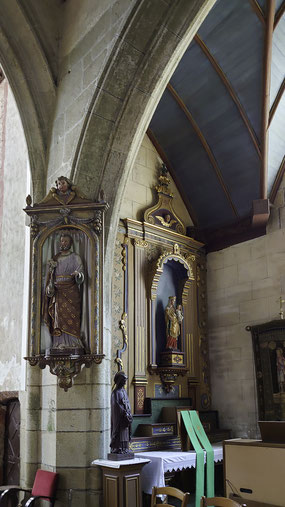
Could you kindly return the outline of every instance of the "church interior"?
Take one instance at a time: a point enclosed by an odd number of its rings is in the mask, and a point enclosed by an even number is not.
[[[49,471],[57,506],[154,507],[160,486],[176,487],[183,492],[181,506],[217,505],[202,497],[227,497],[229,502],[221,506],[285,507],[285,486],[282,477],[285,449],[285,155],[285,0],[0,0],[0,260],[1,282],[0,327],[0,506],[17,506],[19,500],[2,498],[6,485],[33,489],[32,495],[53,496],[36,488],[37,471]],[[124,417],[125,430],[116,432]],[[31,505],[24,496],[21,505]]]

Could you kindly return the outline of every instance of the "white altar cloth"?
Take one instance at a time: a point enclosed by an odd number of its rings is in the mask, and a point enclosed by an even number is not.
[[[187,451],[189,452],[177,451],[167,451],[139,452],[135,453],[135,457],[148,459],[152,461],[144,466],[141,472],[141,481],[142,491],[151,495],[153,485],[159,487],[165,486],[164,476],[165,472],[177,471],[189,468],[196,467],[196,451]],[[221,444],[213,444],[214,456],[214,462],[223,461],[223,448]],[[206,451],[204,451],[204,459],[206,463]]]

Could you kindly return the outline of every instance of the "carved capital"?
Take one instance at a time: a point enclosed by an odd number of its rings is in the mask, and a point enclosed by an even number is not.
[[[137,239],[134,239],[134,243],[135,247],[145,248],[148,247],[148,242],[140,239],[135,238]]]

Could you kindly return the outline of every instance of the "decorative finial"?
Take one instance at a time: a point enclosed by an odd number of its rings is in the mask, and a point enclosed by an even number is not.
[[[160,175],[158,179],[160,183],[154,188],[156,189],[158,193],[162,193],[170,197],[173,197],[173,193],[170,191],[169,187],[170,183],[170,179],[168,176],[168,170],[165,164],[163,163],[160,169],[161,174]]]

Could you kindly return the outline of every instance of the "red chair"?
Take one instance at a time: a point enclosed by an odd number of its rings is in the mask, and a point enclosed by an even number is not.
[[[41,498],[49,501],[51,507],[53,507],[55,502],[55,497],[57,485],[58,474],[51,472],[43,470],[37,470],[32,490],[15,486],[1,486],[2,493],[0,497],[0,505],[6,506],[10,498],[15,500],[15,495],[22,491],[26,493],[29,492],[31,495],[24,505],[24,507],[29,507],[34,505],[37,499]]]

